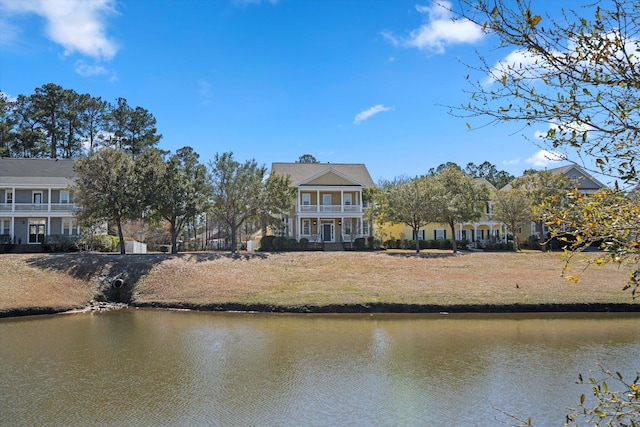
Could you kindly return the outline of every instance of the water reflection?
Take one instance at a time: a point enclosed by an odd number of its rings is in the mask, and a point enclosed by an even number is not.
[[[128,310],[117,312],[0,320],[0,424],[5,425],[422,425],[496,425],[497,408],[525,418],[533,415],[537,425],[562,425],[567,406],[574,406],[583,389],[575,384],[578,373],[586,374],[598,361],[631,377],[639,368],[636,356],[640,351],[640,316],[623,314],[510,316],[468,315],[449,316],[389,315],[289,315]]]

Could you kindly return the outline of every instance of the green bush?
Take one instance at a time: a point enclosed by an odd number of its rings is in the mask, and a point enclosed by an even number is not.
[[[275,236],[269,235],[268,236],[264,236],[261,238],[260,245],[260,251],[273,251],[274,249],[274,244]]]
[[[375,239],[373,236],[368,236],[367,239],[367,247],[370,249],[375,249],[377,245],[376,246]]]
[[[365,246],[365,239],[363,238],[356,238],[354,241],[354,246],[356,250],[364,250]]]
[[[288,238],[286,242],[286,249],[289,250],[293,251],[299,249],[299,245],[297,240],[294,238]]]
[[[439,247],[439,249],[445,249],[443,250],[452,249],[452,244],[451,240],[447,239],[437,240]]]
[[[307,250],[309,246],[309,239],[304,237],[300,239],[299,245],[301,250]]]
[[[118,245],[119,239],[115,236],[96,234],[91,234],[89,235],[85,235],[79,238],[77,242],[78,246],[87,250],[92,250],[102,252],[113,252]]]
[[[78,241],[77,236],[70,236],[62,234],[57,234],[55,235],[50,235],[46,236],[43,243],[43,247],[45,251],[50,252],[74,252],[79,250]]]
[[[469,245],[469,240],[463,239],[465,240],[456,240],[457,248],[460,249],[467,249],[468,243]]]
[[[287,238],[280,236],[278,236],[274,239],[273,244],[273,250],[278,251],[284,251],[287,247]]]

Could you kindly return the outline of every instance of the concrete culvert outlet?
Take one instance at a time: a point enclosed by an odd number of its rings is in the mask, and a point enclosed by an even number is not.
[[[122,288],[124,284],[124,280],[120,278],[116,279],[115,279],[112,284],[113,288],[118,289]]]

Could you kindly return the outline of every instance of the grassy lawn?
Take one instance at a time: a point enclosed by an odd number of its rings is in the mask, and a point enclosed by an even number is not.
[[[70,308],[82,306],[91,299],[94,287],[105,278],[126,271],[133,282],[137,281],[133,296],[133,304],[148,304],[202,306],[221,304],[260,305],[292,307],[382,303],[439,305],[592,304],[634,303],[630,292],[621,290],[628,273],[614,265],[583,267],[597,254],[587,254],[574,261],[571,273],[581,278],[576,284],[562,276],[563,260],[559,255],[539,252],[511,253],[463,253],[455,255],[445,251],[424,251],[419,255],[406,251],[378,252],[307,252],[242,254],[214,253],[184,254],[175,256],[155,254],[144,255],[78,254],[48,255],[3,255],[0,267],[0,311],[32,307],[58,307]]]

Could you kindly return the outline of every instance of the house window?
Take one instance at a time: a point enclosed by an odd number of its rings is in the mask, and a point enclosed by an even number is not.
[[[32,200],[34,204],[41,204],[42,202],[42,196],[43,196],[42,192],[38,191],[34,191],[32,194]]]
[[[309,193],[302,193],[302,205],[304,209],[308,209],[311,203],[311,194]]]
[[[330,211],[332,202],[331,194],[324,194],[323,197],[323,210],[328,211]]]
[[[364,208],[368,208],[369,206],[369,202],[368,200],[364,200],[362,201],[363,207]]]
[[[444,229],[435,229],[434,232],[434,240],[441,240],[446,239],[446,230]]]
[[[352,195],[350,194],[344,194],[344,205],[347,206],[351,206],[352,204]]]
[[[310,235],[311,233],[311,229],[310,220],[308,219],[303,219],[302,222],[302,234],[305,235]]]
[[[363,222],[363,233],[366,237],[367,236],[370,234],[369,228],[369,222],[365,220]]]
[[[351,219],[349,219],[344,221],[344,234],[349,235],[353,234],[352,233],[352,224]]]
[[[75,219],[70,218],[68,219],[63,219],[62,222],[62,234],[67,235],[76,235],[77,233],[77,227]]]
[[[571,178],[569,178],[573,181],[577,181],[577,175],[571,175]]]
[[[60,194],[60,203],[67,204],[69,203],[69,191],[61,191]]]
[[[10,233],[10,227],[11,219],[0,219],[0,234],[5,235],[9,235]]]
[[[5,195],[6,203],[8,204],[12,204],[13,202],[13,192],[9,191],[7,192],[6,193],[6,197]]]

